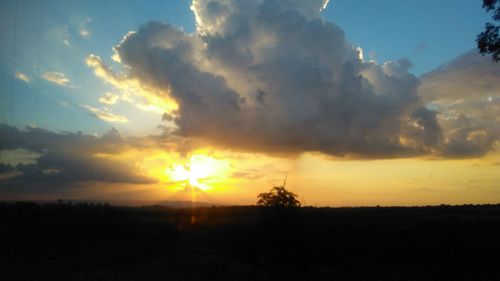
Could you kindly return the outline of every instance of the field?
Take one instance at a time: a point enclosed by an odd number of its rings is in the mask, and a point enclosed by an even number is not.
[[[144,207],[115,207],[101,204],[39,203],[0,203],[1,265],[0,280],[386,280],[500,280],[500,205],[415,207],[325,208],[273,209],[250,206],[226,207],[206,207],[177,209],[158,206]]]

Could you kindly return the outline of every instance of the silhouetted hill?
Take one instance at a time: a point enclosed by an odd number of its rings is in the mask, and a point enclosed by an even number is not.
[[[0,203],[1,232],[0,263],[4,266],[0,273],[0,280],[316,280],[500,280],[500,205],[465,206],[338,208],[263,209],[251,206],[229,207],[172,208],[163,206],[133,207],[121,207],[99,204],[38,204],[36,203]]]

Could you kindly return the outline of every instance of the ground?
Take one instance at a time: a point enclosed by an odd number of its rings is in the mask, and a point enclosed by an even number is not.
[[[327,208],[298,208],[212,207],[175,209],[164,207],[114,207],[106,205],[55,203],[51,204],[19,203],[4,203],[0,205],[1,245],[1,263],[0,280],[316,280],[500,280],[500,273],[497,269],[500,259],[500,205],[419,207]]]

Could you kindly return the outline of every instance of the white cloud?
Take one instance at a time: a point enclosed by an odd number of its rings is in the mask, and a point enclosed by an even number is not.
[[[118,101],[119,97],[118,95],[108,92],[103,96],[99,98],[99,100],[102,104],[108,105],[112,105],[116,103]]]
[[[81,107],[85,109],[94,116],[105,121],[110,122],[127,123],[128,119],[124,116],[115,114],[109,111],[109,109],[101,109],[87,105],[82,105]]]
[[[43,73],[42,78],[52,83],[67,87],[72,87],[70,79],[63,73],[61,72],[50,71],[48,72]]]
[[[15,76],[18,79],[27,83],[30,83],[31,81],[27,75],[21,72],[17,72]]]
[[[177,109],[177,104],[169,98],[165,92],[169,89],[158,89],[146,86],[138,80],[134,78],[130,78],[125,75],[118,75],[113,72],[110,67],[103,63],[101,58],[95,55],[89,55],[86,59],[86,64],[94,70],[95,75],[102,79],[105,82],[111,85],[122,94],[120,99],[126,102],[133,104],[135,107],[148,112],[153,112],[158,114],[171,113]],[[118,56],[114,56],[117,60]]]
[[[92,21],[93,20],[89,17],[87,17],[80,23],[79,30],[79,35],[83,38],[88,38],[90,37],[92,33],[88,26]]]

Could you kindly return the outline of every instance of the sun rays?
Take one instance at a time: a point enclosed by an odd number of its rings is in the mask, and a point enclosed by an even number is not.
[[[229,163],[227,160],[223,160],[200,154],[195,154],[188,158],[185,164],[177,164],[166,168],[165,173],[167,177],[176,183],[181,183],[195,187],[205,191],[214,187],[217,183],[217,179],[222,177],[229,169]]]

